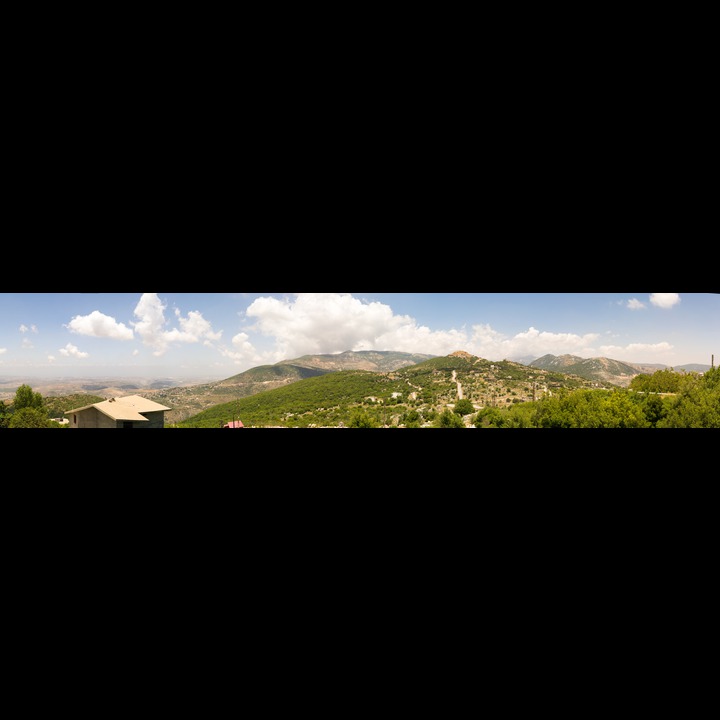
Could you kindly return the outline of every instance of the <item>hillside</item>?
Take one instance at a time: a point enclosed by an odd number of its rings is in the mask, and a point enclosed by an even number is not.
[[[530,367],[571,374],[593,381],[604,382],[623,387],[628,387],[633,378],[640,374],[645,374],[645,370],[635,365],[602,357],[587,359],[571,355],[556,356],[552,355],[546,355],[530,363]]]
[[[566,374],[536,369],[509,361],[492,362],[461,352],[445,357],[431,359],[416,365],[382,373],[359,370],[340,371],[296,382],[291,385],[209,408],[180,424],[184,427],[218,428],[231,419],[241,419],[247,427],[336,427],[350,424],[354,413],[363,412],[370,416],[379,426],[401,425],[409,413],[416,413],[424,424],[431,422],[437,413],[461,399],[469,400],[477,409],[484,407],[505,407],[539,398],[562,389],[591,388],[610,385]]]
[[[350,351],[337,354],[309,355],[281,363],[278,365],[290,364],[298,366],[321,369],[331,372],[347,370],[364,370],[374,372],[391,372],[405,367],[409,367],[433,358],[435,356],[423,354],[411,354],[399,352],[383,351],[361,351],[357,352]]]
[[[385,372],[412,365],[433,356],[394,352],[347,352],[335,355],[308,355],[297,359],[283,361],[274,365],[259,366],[224,380],[194,386],[164,389],[156,392],[143,392],[144,395],[173,409],[165,416],[169,424],[179,423],[209,408],[286,387],[295,383],[332,373],[353,370],[362,370],[370,372]]]
[[[604,382],[627,388],[635,377],[639,375],[651,375],[660,370],[671,369],[664,364],[647,364],[629,363],[602,357],[587,359],[578,356],[568,355],[557,356],[549,354],[528,363],[529,366],[553,371],[573,374],[589,380]],[[678,372],[706,372],[711,369],[710,365],[691,364],[672,368]]]
[[[705,373],[712,369],[712,365],[698,364],[689,364],[672,368],[677,372],[694,373]]]

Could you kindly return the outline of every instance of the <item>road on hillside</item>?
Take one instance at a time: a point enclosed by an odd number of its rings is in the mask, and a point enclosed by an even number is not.
[[[461,383],[458,381],[457,376],[457,371],[453,370],[453,374],[452,377],[453,381],[457,384],[458,395],[458,399],[460,400],[464,399],[463,390]]]

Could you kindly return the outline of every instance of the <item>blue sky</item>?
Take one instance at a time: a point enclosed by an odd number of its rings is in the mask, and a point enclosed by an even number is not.
[[[673,366],[691,363],[709,364],[713,353],[720,361],[720,295],[708,293],[1,293],[0,298],[0,376],[57,377],[100,376],[193,378],[228,377],[255,366],[315,353],[331,353],[349,350],[394,350],[443,356],[460,349],[491,360],[536,358],[546,354],[570,354]]]

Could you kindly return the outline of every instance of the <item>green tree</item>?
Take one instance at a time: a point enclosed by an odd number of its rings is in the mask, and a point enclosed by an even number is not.
[[[0,399],[0,429],[7,428],[8,423],[10,418],[9,408],[4,401]]]
[[[656,393],[678,393],[686,377],[684,374],[678,373],[670,369],[666,369],[658,371],[651,375],[643,374],[639,375],[632,379],[630,389],[637,392]]]
[[[476,428],[497,428],[504,427],[504,413],[498,409],[491,407],[486,407],[477,414],[474,420],[474,424]]]
[[[421,417],[418,411],[413,409],[406,412],[402,419],[401,418],[401,423],[405,425],[406,428],[419,428],[421,425]]]
[[[44,403],[43,398],[41,394],[33,391],[29,385],[24,384],[17,389],[13,405],[14,412],[27,408],[33,408],[38,410],[42,410]]]
[[[439,415],[434,427],[445,429],[452,428],[465,428],[465,425],[461,417],[448,409],[447,409]]]
[[[657,423],[658,428],[720,428],[720,369],[714,369],[709,371],[703,376],[696,375],[688,379],[678,397],[674,398],[673,406],[668,410],[666,417]]]
[[[45,413],[41,410],[31,407],[25,407],[15,412],[14,412],[9,422],[8,428],[48,428],[50,425]]]
[[[360,428],[365,429],[378,427],[378,425],[372,417],[366,411],[360,410],[355,410],[352,414],[347,427],[354,428]]]
[[[548,428],[644,428],[650,426],[641,406],[632,400],[628,392],[624,391],[605,392],[601,391],[585,390],[572,392],[568,395],[542,399],[539,404],[535,422],[539,427]]]
[[[475,413],[475,408],[471,401],[467,399],[461,399],[455,404],[454,411],[455,415],[464,416],[469,415]]]
[[[656,427],[666,418],[672,403],[672,399],[662,397],[656,394],[643,395],[640,404],[647,420],[651,427]]]

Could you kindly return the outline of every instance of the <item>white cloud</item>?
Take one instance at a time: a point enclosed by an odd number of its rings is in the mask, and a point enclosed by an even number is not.
[[[633,298],[627,301],[627,307],[631,310],[641,310],[646,309],[646,304],[635,298]]]
[[[533,327],[512,337],[507,337],[495,331],[489,325],[479,325],[474,327],[474,334],[470,352],[478,356],[493,360],[530,356],[540,357],[547,354],[559,355],[568,354],[583,356],[592,356],[595,351],[595,344],[601,335],[594,333],[590,333],[583,335],[568,333],[555,333],[539,330]]]
[[[480,357],[495,360],[532,355],[538,358],[546,353],[592,355],[595,351],[594,345],[600,336],[596,334],[577,335],[543,332],[533,328],[512,337],[501,334],[488,325],[474,325],[470,333],[465,328],[436,331],[418,324],[413,318],[394,314],[389,306],[376,302],[365,302],[347,293],[296,293],[293,297],[282,300],[270,297],[257,298],[247,310],[247,316],[255,320],[253,329],[275,340],[274,361],[316,353],[327,354],[349,350],[388,350],[423,353],[442,356],[458,350],[465,350]]]
[[[186,318],[181,317],[178,310],[176,312],[181,330],[175,329],[165,333],[165,338],[169,343],[176,342],[193,343],[198,342],[203,338],[213,341],[221,340],[222,332],[213,332],[210,322],[204,319],[201,313],[197,311],[191,311]]]
[[[233,337],[232,342],[235,349],[222,348],[218,348],[221,355],[231,360],[237,365],[250,366],[262,364],[267,362],[270,363],[276,361],[274,357],[270,360],[270,355],[261,355],[249,340],[249,336],[245,333],[240,333]]]
[[[55,356],[51,355],[48,355],[48,358],[47,358],[50,363],[52,363],[56,360]]]
[[[651,359],[655,356],[663,356],[674,349],[673,345],[667,342],[660,342],[654,344],[632,343],[625,346],[609,345],[600,346],[599,351],[601,356],[608,357],[617,360],[622,360],[630,362],[641,362],[647,359]]]
[[[138,356],[140,353],[140,351],[136,349],[135,349],[132,354],[134,356]]]
[[[59,350],[60,354],[67,357],[75,357],[81,359],[89,357],[89,353],[81,351],[75,346],[69,343],[64,347]]]
[[[34,349],[34,346],[32,342],[29,338],[23,338],[21,345],[23,349]]]
[[[178,309],[173,310],[181,328],[166,329],[167,321],[165,317],[166,306],[159,297],[157,293],[143,293],[135,309],[134,314],[138,318],[137,322],[131,323],[142,340],[144,344],[153,348],[155,357],[163,355],[173,343],[197,343],[203,340],[216,341],[221,339],[222,331],[214,332],[210,323],[197,311],[192,311],[184,318]]]
[[[134,337],[133,331],[125,325],[112,318],[96,310],[86,316],[77,316],[73,318],[67,326],[71,332],[82,335],[101,338],[108,338],[122,340],[132,340]]]
[[[680,293],[652,293],[650,296],[650,302],[657,307],[664,309],[670,309],[681,302]]]
[[[318,353],[325,354],[348,350],[401,349],[390,346],[402,340],[404,349],[416,341],[419,329],[411,317],[394,315],[390,307],[378,302],[364,302],[348,293],[296,293],[294,298],[280,299],[269,297],[257,298],[246,311],[247,317],[255,319],[254,329],[266,336],[274,338],[278,359]]]
[[[7,348],[0,348],[0,355],[1,355],[7,352]]]

